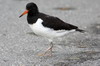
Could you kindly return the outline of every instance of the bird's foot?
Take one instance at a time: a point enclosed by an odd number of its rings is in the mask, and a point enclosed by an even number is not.
[[[52,47],[51,47],[47,49],[48,50],[43,53],[37,55],[39,56],[52,56]]]
[[[46,53],[40,53],[42,54],[38,54],[38,56],[52,56],[52,54]]]

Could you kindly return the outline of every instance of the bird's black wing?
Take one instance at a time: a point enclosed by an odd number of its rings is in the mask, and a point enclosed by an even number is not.
[[[42,22],[43,26],[48,27],[55,30],[68,30],[77,29],[79,27],[66,23],[60,19],[56,17],[50,16],[45,16],[43,19],[43,24]]]

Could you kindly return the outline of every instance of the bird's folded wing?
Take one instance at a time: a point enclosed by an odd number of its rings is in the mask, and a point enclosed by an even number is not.
[[[56,17],[50,16],[46,16],[48,17],[43,18],[43,24],[42,22],[43,26],[48,27],[55,30],[68,30],[77,29],[79,27],[66,23],[60,19]]]

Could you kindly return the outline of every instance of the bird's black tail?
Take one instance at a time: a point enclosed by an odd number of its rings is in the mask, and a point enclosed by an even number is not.
[[[84,33],[86,31],[81,29],[76,29],[76,31],[78,31]]]

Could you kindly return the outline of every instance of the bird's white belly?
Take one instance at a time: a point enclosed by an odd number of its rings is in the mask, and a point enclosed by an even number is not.
[[[42,24],[43,20],[39,18],[36,23],[32,24],[29,25],[35,34],[41,36],[49,38],[53,38],[65,35],[65,34],[71,32],[69,31],[62,30],[56,31],[47,27],[44,27]],[[72,32],[75,30],[71,31]]]
[[[45,37],[50,38],[56,37],[56,33],[51,29],[44,27],[41,25],[42,26],[38,26],[35,24],[29,26],[31,27],[31,28],[35,34],[41,36]]]
[[[41,36],[46,36],[44,37],[48,36],[48,33],[50,33],[46,31],[48,30],[44,28],[44,29],[40,27],[34,25],[30,25],[31,28],[35,34]]]

